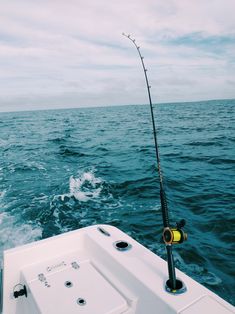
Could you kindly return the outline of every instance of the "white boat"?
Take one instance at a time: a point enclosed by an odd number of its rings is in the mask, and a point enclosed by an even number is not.
[[[164,260],[147,249],[129,236],[113,226],[107,225],[94,225],[8,250],[4,252],[3,291],[3,314],[73,314],[77,313],[92,314],[153,314],[160,313],[197,314],[201,313],[226,314],[235,313],[234,307],[215,294],[180,271],[176,269],[177,282],[183,284],[174,292],[169,292],[166,283],[168,279],[167,272],[167,264]]]

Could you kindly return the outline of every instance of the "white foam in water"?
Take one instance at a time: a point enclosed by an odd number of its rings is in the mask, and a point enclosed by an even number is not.
[[[89,171],[91,172],[85,172],[80,175],[80,177],[76,178],[72,176],[70,178],[69,185],[70,193],[64,194],[60,196],[62,200],[63,201],[66,196],[69,197],[73,197],[78,200],[84,202],[88,201],[91,198],[98,198],[102,189],[99,185],[103,181],[99,178],[96,178],[93,172]]]
[[[196,277],[197,281],[198,281],[203,284],[206,284],[212,286],[220,285],[222,283],[222,279],[220,278],[215,274],[209,271],[205,268],[196,264],[192,264],[194,263],[187,265],[186,265],[189,273],[193,273]]]
[[[215,274],[211,272],[207,272],[207,274],[203,275],[203,283],[207,283],[208,285],[213,286],[220,285],[222,283],[222,279],[220,278]]]
[[[4,212],[0,214],[0,267],[2,263],[2,255],[4,250],[12,248],[21,245],[40,239],[42,235],[42,231],[40,227],[38,226],[34,226],[27,224],[18,224],[16,223],[16,219],[12,216]]]
[[[8,141],[6,140],[0,139],[0,147],[3,147],[7,145],[8,143]]]
[[[0,199],[4,197],[6,193],[5,189],[4,191],[0,191]],[[1,169],[0,168],[0,170],[1,170]]]

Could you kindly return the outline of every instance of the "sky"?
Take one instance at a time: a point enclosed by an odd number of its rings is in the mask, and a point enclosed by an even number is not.
[[[37,0],[0,0],[0,111],[5,111],[118,105],[147,103],[148,101],[143,73],[137,52],[132,43],[122,35],[123,32],[131,34],[141,48],[147,68],[151,87],[153,103],[194,101],[201,100],[235,98],[235,0],[78,0]]]

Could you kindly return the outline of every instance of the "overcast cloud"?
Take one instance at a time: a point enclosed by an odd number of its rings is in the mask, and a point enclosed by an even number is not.
[[[235,98],[235,0],[121,0],[117,1],[103,0],[56,0],[52,1],[12,0],[1,0],[0,5],[0,111],[46,108],[60,108],[90,106],[147,103],[147,97],[141,65],[133,45],[121,35],[123,31],[134,36],[141,48],[144,56],[152,89],[153,102],[168,102],[231,98]]]

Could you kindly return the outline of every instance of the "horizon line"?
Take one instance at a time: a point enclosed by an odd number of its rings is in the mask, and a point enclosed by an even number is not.
[[[43,111],[64,110],[84,109],[97,108],[119,107],[132,106],[146,106],[150,104],[148,103],[134,103],[132,104],[123,104],[103,105],[95,105],[81,106],[75,107],[77,106],[65,107],[53,107],[45,109],[46,108],[38,108],[32,109],[34,108],[29,109],[15,110],[4,110],[2,111],[0,107],[0,113],[9,113],[26,112]],[[235,98],[221,98],[217,99],[209,99],[205,100],[205,99],[200,100],[184,101],[178,101],[168,102],[170,101],[164,102],[154,102],[153,104],[154,106],[159,105],[168,105],[181,104],[202,103],[217,101],[235,101]]]

